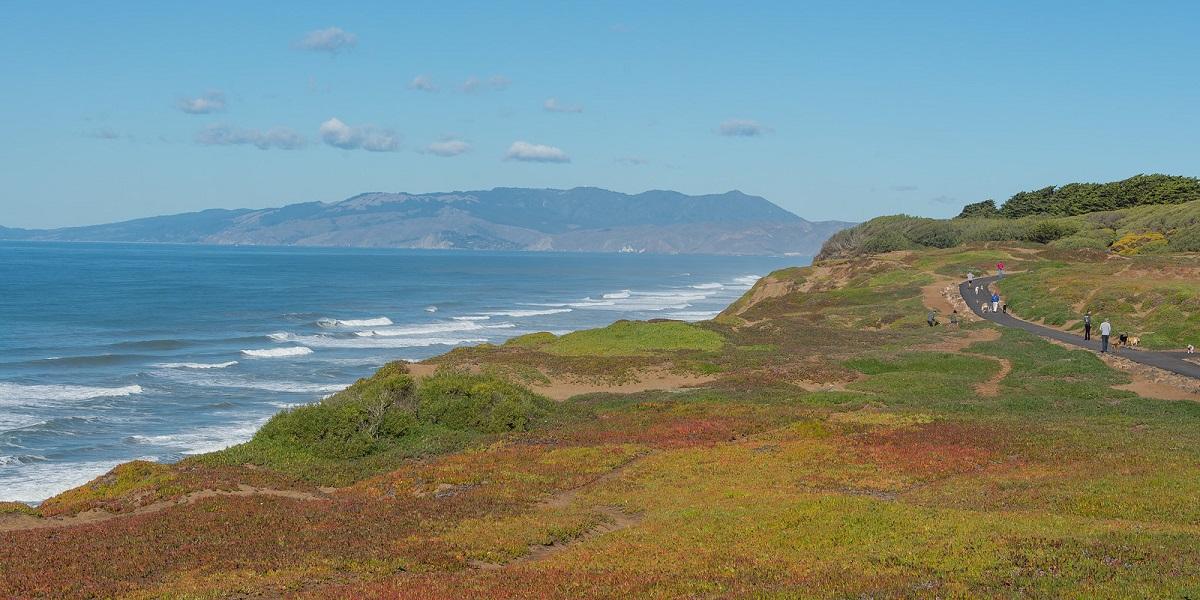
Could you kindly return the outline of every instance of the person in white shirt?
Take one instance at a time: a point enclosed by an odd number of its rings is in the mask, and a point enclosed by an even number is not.
[[[1112,327],[1110,322],[1106,319],[1100,324],[1101,344],[1101,352],[1105,354],[1108,350]]]
[[[967,279],[968,287],[973,286],[974,274],[968,271],[967,275]]]

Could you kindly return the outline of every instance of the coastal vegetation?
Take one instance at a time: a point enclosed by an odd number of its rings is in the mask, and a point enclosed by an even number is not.
[[[1016,194],[999,208],[991,200],[967,205],[957,218],[942,220],[899,215],[880,217],[833,235],[824,245],[817,259],[842,258],[901,250],[955,247],[976,242],[1032,242],[1064,249],[1110,250],[1125,255],[1144,253],[1200,252],[1200,179],[1159,175],[1139,175],[1123,181],[1105,184],[1072,184]]]
[[[1068,349],[1025,333],[966,319],[960,327],[927,327],[926,309],[967,311],[943,291],[963,273],[1005,261],[1012,272],[1001,288],[1015,306],[1068,326],[1080,299],[1054,304],[1055,291],[1115,277],[1131,282],[1089,299],[1151,323],[1173,309],[1186,325],[1200,313],[1184,296],[1196,280],[1190,256],[1149,253],[1129,257],[1027,243],[991,243],[833,259],[768,275],[712,322],[626,322],[580,334],[523,336],[503,345],[462,348],[420,365],[393,364],[322,402],[281,412],[246,444],[172,465],[133,463],[23,513],[0,515],[0,597],[206,598],[240,596],[443,598],[590,597],[975,597],[979,596],[1180,597],[1200,595],[1200,428],[1200,402],[1157,400],[1136,378],[1085,351]],[[583,380],[598,386],[558,402],[546,400],[530,388]],[[701,383],[624,392],[620,382],[681,374]],[[1190,333],[1165,329],[1155,343],[1174,343]]]

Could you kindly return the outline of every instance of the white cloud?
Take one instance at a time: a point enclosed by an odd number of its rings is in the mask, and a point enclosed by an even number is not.
[[[472,147],[468,142],[452,137],[448,137],[436,142],[432,143],[425,147],[424,152],[444,157],[451,157],[459,155],[469,151]]]
[[[357,45],[358,39],[357,35],[343,30],[337,27],[330,27],[325,29],[315,30],[308,33],[295,45],[299,48],[306,50],[324,52],[335,54],[342,50],[351,48]]]
[[[570,158],[562,149],[548,145],[534,144],[522,141],[516,141],[509,147],[504,156],[505,160],[513,160],[527,162],[540,162],[565,163],[570,162]]]
[[[495,75],[485,81],[473,76],[468,77],[458,88],[465,93],[473,93],[487,89],[498,91],[502,91],[506,89],[511,85],[512,81],[508,78],[502,75]]]
[[[746,137],[756,137],[771,132],[771,129],[764,126],[756,121],[743,119],[732,119],[721,123],[718,129],[718,133],[723,136]]]
[[[211,91],[197,97],[187,98],[181,98],[177,100],[176,107],[183,112],[190,114],[207,114],[224,111],[226,108],[226,99],[224,93],[220,91]]]
[[[549,112],[568,113],[582,113],[584,108],[580,105],[560,104],[556,97],[550,97],[543,104],[544,109]]]
[[[203,145],[253,145],[262,150],[273,149],[292,150],[302,148],[307,143],[304,137],[290,129],[282,127],[271,128],[265,131],[254,129],[242,129],[223,124],[217,124],[206,127],[198,132],[195,137],[196,142]]]
[[[322,140],[328,145],[344,149],[361,149],[374,152],[385,152],[394,151],[399,148],[399,136],[394,131],[369,125],[365,126],[350,126],[336,118],[332,118],[320,124],[319,133]]]
[[[437,92],[439,88],[428,75],[417,75],[408,85],[409,89],[430,92]]]

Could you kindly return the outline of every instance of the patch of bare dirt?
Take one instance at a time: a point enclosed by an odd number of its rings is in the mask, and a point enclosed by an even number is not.
[[[112,513],[99,509],[95,509],[64,517],[41,518],[28,515],[19,514],[0,516],[0,532],[34,529],[66,527],[102,522],[112,519],[158,512],[172,506],[192,504],[204,499],[222,496],[247,496],[260,495],[310,501],[327,499],[325,496],[294,490],[282,490],[263,488],[257,488],[240,483],[237,490],[224,490],[206,489],[190,493],[173,500],[166,500],[147,505],[126,513]]]

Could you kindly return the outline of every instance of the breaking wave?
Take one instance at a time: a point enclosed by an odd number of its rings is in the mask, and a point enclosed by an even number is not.
[[[307,355],[313,353],[312,349],[301,346],[293,347],[266,349],[258,349],[242,350],[241,352],[248,357],[265,358],[294,357]]]

